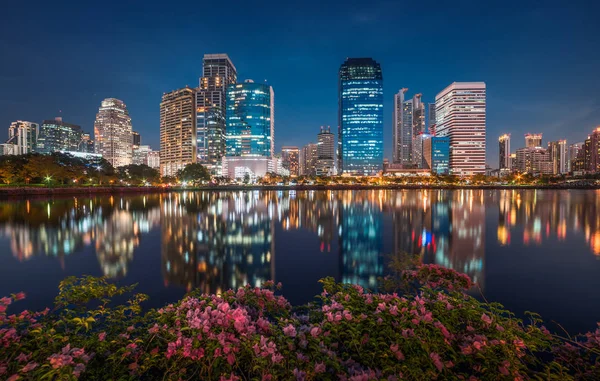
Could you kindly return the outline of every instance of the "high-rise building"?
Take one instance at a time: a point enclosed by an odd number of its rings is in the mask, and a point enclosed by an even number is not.
[[[424,155],[424,142],[432,137],[432,135],[425,133],[420,133],[413,137],[413,162],[412,167],[418,169],[427,168],[427,164]]]
[[[428,168],[434,173],[439,175],[441,174],[449,174],[449,137],[438,137],[427,135],[429,137],[423,140],[423,154],[425,163],[424,167]]]
[[[548,151],[550,158],[549,158],[552,163],[553,174],[555,175],[564,174],[568,173],[568,157],[567,140],[557,140],[559,141],[548,142]]]
[[[428,133],[434,136],[435,136],[436,116],[435,103],[428,103],[427,108],[428,117],[427,124]]]
[[[133,146],[140,146],[141,144],[141,135],[138,133],[140,132],[132,131],[132,142]]]
[[[9,140],[5,143],[16,145],[16,150],[15,155],[20,155],[34,152],[36,147],[39,131],[39,125],[36,123],[25,121],[19,121],[12,122],[8,130]]]
[[[196,128],[195,97],[195,89],[186,87],[163,94],[162,101],[160,105],[160,172],[162,176],[175,176],[179,170],[183,169],[186,165],[197,162],[196,143],[197,145]]]
[[[300,151],[298,147],[284,146],[281,153],[282,160],[282,164],[283,168],[287,170],[290,176],[299,176],[299,161]]]
[[[441,137],[448,136],[450,143],[450,173],[463,176],[468,175],[485,174],[486,145],[486,86],[484,82],[454,82],[436,95],[436,135]]]
[[[197,154],[198,162],[205,164],[213,174],[220,174],[221,166],[221,160],[225,153],[226,141],[225,135],[226,127],[226,103],[228,86],[237,83],[237,71],[227,54],[205,54],[203,60],[203,74],[200,79],[196,97],[197,141]]]
[[[511,169],[510,158],[510,134],[504,134],[499,137],[499,169]]]
[[[93,141],[91,141],[89,134],[83,132],[80,126],[64,122],[61,116],[51,120],[44,120],[40,128],[37,144],[36,151],[40,153],[47,154],[60,151],[93,153]]]
[[[223,174],[233,178],[243,170],[252,177],[260,177],[273,170],[274,144],[275,127],[274,122],[274,92],[272,87],[266,84],[255,83],[251,79],[244,82],[229,86],[227,92],[226,162],[223,166]]]
[[[9,155],[17,155],[18,153],[18,147],[16,144],[8,143],[3,143],[1,144],[0,145],[0,156]]]
[[[320,131],[317,136],[318,140],[317,147],[317,154],[318,158],[317,161],[316,174],[319,176],[330,176],[334,174],[334,157],[335,153],[334,134],[330,130],[329,126],[326,127],[322,126]]]
[[[95,151],[95,147],[94,149],[95,144],[89,133],[82,133],[82,141],[80,145],[79,146],[79,152],[88,153],[94,153]]]
[[[148,152],[147,159],[147,165],[152,168],[157,169],[161,168],[160,167],[160,152],[158,151],[152,151]]]
[[[538,147],[542,147],[542,133],[526,133],[525,136],[525,140],[526,148]]]
[[[370,58],[347,58],[340,68],[339,73],[338,148],[338,174],[365,175],[374,175],[382,170],[383,160],[383,79],[380,64]]]
[[[308,176],[316,176],[316,168],[318,157],[318,145],[314,143],[309,143],[302,148],[300,159],[300,167],[301,175]]]
[[[572,171],[594,173],[600,172],[600,126],[598,126],[588,137],[585,141],[582,148],[579,150],[577,158],[572,165]]]
[[[574,164],[577,158],[580,151],[583,147],[584,143],[582,142],[578,142],[580,143],[575,143],[570,145],[569,148],[569,156],[568,171],[571,172],[573,171]]]
[[[413,165],[417,168],[422,168],[423,157],[422,156],[422,138],[421,134],[426,134],[426,117],[425,106],[421,99],[423,94],[419,93],[413,96],[412,105],[412,129],[413,151]]]
[[[95,152],[102,155],[114,168],[131,164],[132,160],[132,123],[126,106],[123,101],[113,98],[108,98],[103,100],[100,107],[94,124],[95,146]]]
[[[408,88],[402,88],[398,93],[394,95],[393,125],[392,129],[393,135],[393,146],[392,161],[396,164],[408,164],[412,162],[411,158],[412,150],[412,126],[405,123],[405,103],[404,98]]]
[[[133,151],[133,160],[132,164],[139,165],[148,165],[148,159],[151,152],[153,152],[149,145],[137,145],[139,146],[134,146]]]
[[[524,173],[541,174],[553,174],[553,165],[549,154],[547,150],[538,146],[539,147],[526,147],[517,149],[516,152],[517,170]]]

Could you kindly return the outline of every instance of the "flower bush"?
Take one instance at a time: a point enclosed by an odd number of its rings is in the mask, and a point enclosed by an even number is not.
[[[0,380],[104,380],[108,379],[213,380],[443,380],[592,380],[599,379],[600,329],[579,337],[558,338],[543,327],[540,317],[532,313],[527,324],[495,303],[483,303],[465,293],[472,283],[466,276],[434,265],[421,265],[385,282],[395,282],[398,289],[409,284],[411,292],[372,293],[359,286],[339,284],[330,278],[322,279],[323,291],[314,303],[294,308],[274,291],[279,287],[268,281],[262,288],[245,287],[218,295],[190,293],[180,301],[157,310],[143,311],[141,305],[147,296],[133,293],[134,287],[118,287],[102,278],[68,278],[61,282],[53,310],[7,315],[11,304],[26,297],[21,293],[0,299]]]

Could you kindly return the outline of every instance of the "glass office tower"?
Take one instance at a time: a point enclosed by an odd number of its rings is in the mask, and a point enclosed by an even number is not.
[[[227,98],[226,156],[255,156],[272,157],[274,153],[274,94],[271,86],[264,84],[255,83],[251,80],[247,80],[243,83],[228,86]]]
[[[356,175],[374,175],[383,169],[383,84],[382,71],[379,63],[370,58],[347,58],[340,68],[339,73],[339,93],[338,100],[339,104],[338,117],[338,173]]]
[[[227,54],[205,54],[203,60],[203,72],[196,95],[197,141],[197,161],[208,167],[213,174],[219,175],[221,168],[221,159],[225,153],[226,107],[226,98],[227,86],[237,83],[237,71]]]

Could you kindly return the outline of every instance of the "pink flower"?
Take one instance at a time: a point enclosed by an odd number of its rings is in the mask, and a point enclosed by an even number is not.
[[[100,342],[104,341],[106,336],[106,333],[105,332],[101,332],[100,334],[99,332],[98,338]]]
[[[128,369],[134,371],[138,368],[138,366],[137,362],[135,362],[130,364],[129,363]]]
[[[78,363],[75,367],[72,373],[73,373],[74,376],[78,378],[85,369],[85,365],[81,363]]]
[[[315,373],[324,373],[326,371],[326,367],[324,363],[320,362],[315,364]]]
[[[26,296],[24,292],[20,292],[14,295],[14,300],[16,301],[20,300],[25,299]]]
[[[504,361],[501,366],[498,367],[499,372],[507,377],[510,373],[508,369],[510,365],[510,362],[508,361]]]
[[[505,329],[501,326],[497,324],[496,327],[496,329],[500,332],[504,332]]]
[[[154,334],[158,333],[159,329],[159,327],[156,323],[153,327],[148,330],[148,331],[150,334]]]
[[[433,352],[431,353],[430,354],[430,358],[433,362],[438,371],[442,371],[444,366],[438,354],[434,352]]]
[[[283,328],[283,333],[287,336],[292,337],[296,337],[297,332],[296,331],[295,327],[291,324],[289,324],[289,325]]]
[[[6,310],[6,306],[4,304],[0,304],[0,313],[4,313]]]
[[[273,363],[278,363],[282,361],[283,360],[283,356],[280,354],[276,353],[274,354],[273,354],[271,358]]]
[[[313,327],[310,331],[311,336],[316,337],[318,337],[320,335],[321,331],[322,330],[318,327]]]
[[[137,344],[135,343],[131,343],[127,345],[126,348],[128,349],[135,350],[137,348]]]
[[[16,358],[17,361],[20,362],[25,362],[29,360],[30,356],[23,353],[20,353]]]
[[[487,325],[491,324],[492,320],[489,316],[484,313],[483,315],[482,313],[481,319],[484,323],[489,324]]]
[[[34,369],[38,366],[38,364],[34,362],[30,362],[21,369],[21,372],[26,373]]]
[[[58,369],[63,367],[69,365],[73,364],[73,359],[71,356],[63,354],[54,354],[48,358],[50,360],[50,364],[54,369]]]
[[[0,305],[4,305],[7,306],[11,304],[12,303],[12,299],[7,297],[3,297],[1,298],[0,299]]]
[[[14,374],[5,381],[15,381],[19,379],[20,378],[18,374]]]

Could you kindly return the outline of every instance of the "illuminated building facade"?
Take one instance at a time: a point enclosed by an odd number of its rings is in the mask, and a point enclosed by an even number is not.
[[[299,165],[300,151],[298,147],[284,146],[281,151],[282,163],[283,168],[287,170],[290,176],[298,176],[300,173],[299,169]]]
[[[213,174],[220,174],[221,160],[225,153],[226,141],[225,133],[226,129],[226,103],[228,86],[237,83],[237,71],[227,54],[205,54],[203,60],[203,74],[200,80],[196,95],[197,141],[197,161],[206,165]]]
[[[334,159],[335,151],[334,134],[330,132],[330,126],[326,127],[321,127],[321,130],[317,136],[318,141],[317,146],[317,153],[316,176],[329,176],[334,175]]]
[[[486,86],[484,82],[454,82],[436,95],[436,136],[448,137],[450,142],[450,170],[452,174],[463,176],[479,174],[485,174],[486,142]]]
[[[382,171],[383,161],[383,79],[380,64],[370,58],[347,58],[340,68],[338,85],[339,94],[338,99],[339,105],[338,114],[338,174],[363,175],[374,175]]]
[[[504,134],[499,137],[499,169],[501,170],[506,169],[510,170],[511,166],[510,157],[511,152],[510,149],[510,134]]]
[[[424,167],[431,170],[434,174],[443,175],[449,174],[449,137],[438,137],[427,135],[429,137],[423,140],[423,154],[425,163]]]
[[[548,152],[550,157],[549,159],[552,163],[552,172],[554,175],[567,174],[569,170],[568,169],[568,149],[566,140],[557,140],[559,141],[548,142]]]
[[[274,125],[274,95],[273,88],[266,84],[254,83],[251,79],[244,82],[229,86],[227,92],[227,101],[226,156],[223,162],[227,162],[227,172],[223,167],[223,174],[232,178],[242,170],[256,177],[264,176],[269,167],[273,167],[275,126]]]
[[[39,125],[36,123],[25,121],[16,121],[11,123],[8,132],[9,137],[7,143],[8,144],[12,144],[16,146],[16,151],[12,154],[17,155],[21,155],[31,153],[35,151],[39,132]]]
[[[553,174],[553,165],[548,150],[540,147],[525,147],[516,150],[517,170],[522,173],[541,174]]]
[[[542,147],[542,134],[540,133],[529,133],[525,134],[525,144],[526,148],[529,148]]]
[[[139,132],[133,131],[132,132],[132,144],[135,148],[135,146],[140,146],[141,144],[141,136]]]
[[[123,101],[113,98],[108,98],[103,100],[100,107],[94,124],[95,146],[95,152],[102,155],[113,167],[118,167],[128,165],[132,163],[132,123],[126,106]]]
[[[160,105],[160,172],[162,176],[175,176],[179,170],[183,169],[188,164],[195,163],[197,159],[196,148],[197,141],[196,136],[195,90],[187,87],[163,94],[162,101]]]
[[[421,99],[423,94],[415,94],[412,100],[412,146],[413,150],[412,155],[412,163],[415,168],[423,168],[422,142],[424,138],[423,134],[427,135],[425,106]]]
[[[575,143],[570,145],[569,148],[569,153],[568,151],[569,156],[568,171],[571,172],[574,170],[574,165],[576,161],[580,151],[583,147],[584,143],[582,142],[578,142],[580,143]]]
[[[407,119],[407,115],[405,113],[409,110],[405,110],[405,93],[409,90],[406,88],[402,88],[398,93],[394,95],[393,126],[392,125],[393,141],[393,148],[392,159],[394,164],[404,164],[406,165],[411,163],[412,147],[412,128],[411,124],[405,123],[405,119]]]
[[[62,151],[94,153],[94,144],[89,135],[83,132],[80,126],[64,122],[60,116],[52,120],[44,120],[41,126],[36,151],[45,154]]]
[[[316,168],[318,157],[318,145],[314,143],[309,143],[303,147],[301,152],[300,159],[300,167],[301,175],[308,176],[316,176]]]

